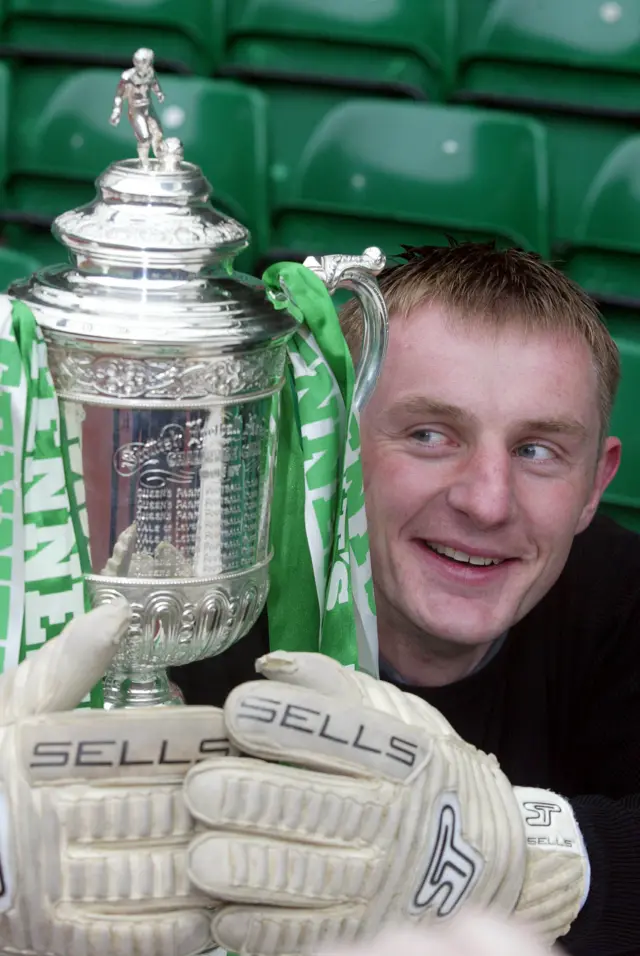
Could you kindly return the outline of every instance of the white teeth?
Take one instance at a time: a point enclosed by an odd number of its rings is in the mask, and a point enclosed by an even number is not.
[[[484,557],[475,555],[472,556],[449,547],[427,542],[429,548],[440,554],[444,555],[457,561],[463,563],[467,563],[478,566],[485,566],[501,564],[504,559],[496,559],[488,557]]]

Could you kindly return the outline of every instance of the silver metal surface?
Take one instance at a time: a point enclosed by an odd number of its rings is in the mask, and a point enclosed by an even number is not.
[[[248,230],[209,205],[210,185],[199,168],[184,161],[180,141],[163,138],[161,125],[151,109],[151,94],[163,97],[153,70],[153,51],[139,50],[118,85],[111,122],[118,122],[125,99],[138,146],[138,158],[113,164],[99,177],[93,203],[58,217],[53,232],[68,252],[72,264],[45,269],[9,290],[32,308],[47,343],[50,369],[59,399],[74,484],[80,500],[84,495],[91,570],[85,578],[94,606],[124,596],[133,608],[132,623],[105,684],[106,707],[181,703],[180,695],[169,684],[165,669],[221,653],[250,630],[264,606],[268,592],[269,518],[277,440],[277,404],[283,381],[287,341],[296,326],[288,311],[274,309],[260,281],[233,271],[233,257],[249,243]],[[386,343],[386,312],[373,277],[385,263],[379,250],[370,249],[361,257],[329,256],[307,262],[331,290],[347,286],[362,297],[366,337],[357,376],[357,403],[362,406],[376,380]]]
[[[388,317],[385,303],[375,278],[385,268],[386,258],[378,247],[367,247],[361,256],[336,255],[319,257],[308,257],[303,264],[321,278],[331,295],[339,288],[351,289],[361,301],[363,317],[363,335],[360,353],[355,372],[354,405],[361,412],[371,396],[379,375],[386,353],[388,341]]]

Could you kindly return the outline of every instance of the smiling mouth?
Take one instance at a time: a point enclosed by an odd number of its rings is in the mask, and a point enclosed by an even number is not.
[[[424,545],[433,552],[453,562],[465,565],[470,565],[476,567],[489,567],[503,564],[512,559],[506,558],[499,558],[487,557],[479,555],[470,555],[462,551],[446,546],[427,541],[423,541]]]

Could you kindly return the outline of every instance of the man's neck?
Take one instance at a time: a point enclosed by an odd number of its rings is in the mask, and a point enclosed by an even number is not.
[[[379,623],[379,648],[381,657],[399,677],[409,685],[427,687],[443,686],[461,680],[475,670],[490,650],[494,640],[480,645],[467,646],[435,638],[428,634],[408,635],[393,628],[389,628]]]

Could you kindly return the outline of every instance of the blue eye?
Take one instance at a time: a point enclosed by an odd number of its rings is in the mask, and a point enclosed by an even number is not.
[[[555,457],[554,453],[546,446],[535,443],[528,443],[518,447],[516,454],[521,457],[531,461],[544,461],[549,460]]]
[[[422,444],[434,447],[443,444],[447,442],[447,437],[441,433],[430,429],[422,429],[412,433],[411,437]]]

